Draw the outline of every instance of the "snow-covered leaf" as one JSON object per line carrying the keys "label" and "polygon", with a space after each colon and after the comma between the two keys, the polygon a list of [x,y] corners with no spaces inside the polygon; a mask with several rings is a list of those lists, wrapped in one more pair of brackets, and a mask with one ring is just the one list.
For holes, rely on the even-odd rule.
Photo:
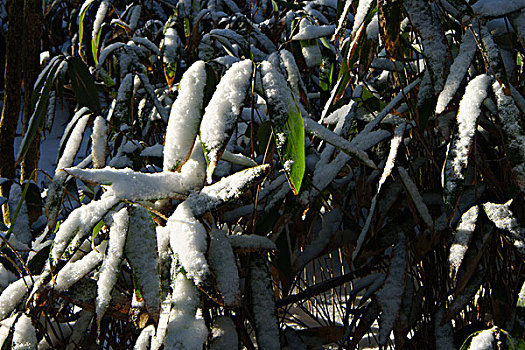
{"label": "snow-covered leaf", "polygon": [[189,157],[198,132],[201,121],[204,96],[204,91],[206,84],[206,76],[205,63],[202,61],[197,61],[185,72],[179,86],[179,94],[172,106],[166,133],[164,152],[164,170],[174,171],[179,169]]}
{"label": "snow-covered leaf", "polygon": [[468,160],[474,136],[482,102],[486,97],[491,79],[488,75],[482,74],[470,81],[466,88],[465,93],[461,101],[456,119],[458,124],[458,130],[449,147],[446,163],[444,167],[442,177],[445,196],[445,205],[450,212],[455,208],[457,201],[461,195],[461,190],[464,179],[464,171],[468,164]]}
{"label": "snow-covered leaf", "polygon": [[120,266],[122,262],[128,227],[129,216],[127,207],[122,209],[111,215],[112,221],[109,233],[108,251],[106,253],[106,257],[102,263],[97,282],[96,312],[98,325],[100,328],[100,322],[111,300],[111,292],[117,280],[118,275],[120,271]]}
{"label": "snow-covered leaf", "polygon": [[159,264],[156,243],[156,232],[154,223],[152,218],[147,210],[140,206],[134,205],[131,212],[125,247],[125,255],[127,260],[133,271],[134,280],[140,291],[145,303],[147,310],[154,320],[157,321],[160,313],[160,287]]}
{"label": "snow-covered leaf", "polygon": [[34,326],[30,317],[23,313],[18,319],[15,324],[14,328],[12,345],[11,349],[16,350],[28,350],[35,349],[37,345],[36,331]]}
{"label": "snow-covered leaf", "polygon": [[275,307],[273,283],[266,261],[262,257],[256,256],[252,256],[250,262],[250,268],[249,285],[251,298],[250,302],[251,306],[252,314],[255,323],[254,325],[258,348],[262,350],[276,350],[281,348],[280,343],[278,320]]}
{"label": "snow-covered leaf", "polygon": [[266,164],[243,170],[224,178],[212,185],[206,186],[198,193],[193,193],[188,196],[187,201],[195,216],[200,216],[210,210],[214,209],[223,204],[233,200],[239,197],[251,186],[262,179],[270,171],[270,166]]}
{"label": "snow-covered leaf", "polygon": [[236,329],[234,324],[231,318],[226,316],[218,316],[213,319],[213,325],[211,331],[212,338],[210,342],[210,350],[234,349],[238,349],[238,337]]}
{"label": "snow-covered leaf", "polygon": [[520,253],[525,254],[525,229],[521,227],[518,220],[510,209],[510,206],[513,201],[512,199],[507,202],[502,204],[491,203],[489,202],[483,204],[484,211],[497,228],[508,232],[513,243]]}
{"label": "snow-covered leaf", "polygon": [[448,258],[452,274],[453,274],[454,276],[462,262],[475,229],[479,211],[478,206],[474,206],[462,215],[461,220],[454,234],[454,241],[450,247],[449,258]]}
{"label": "snow-covered leaf", "polygon": [[207,182],[211,184],[213,172],[234,130],[237,119],[242,110],[242,106],[247,95],[250,85],[252,77],[253,63],[249,60],[244,60],[233,64],[230,69],[226,72],[217,86],[217,88],[205,110],[200,127],[200,137],[207,163]]}
{"label": "snow-covered leaf", "polygon": [[217,285],[217,290],[221,293],[225,306],[230,307],[239,305],[241,298],[239,283],[239,276],[233,251],[229,240],[224,231],[215,229],[210,232],[210,243],[208,251],[208,259],[210,267],[214,274]]}
{"label": "snow-covered leaf", "polygon": [[412,200],[415,206],[421,217],[429,229],[433,231],[434,223],[429,211],[417,187],[410,177],[407,171],[403,167],[399,166],[398,170],[401,180]]}
{"label": "snow-covered leaf", "polygon": [[182,183],[182,177],[180,173],[167,172],[153,173],[148,173],[136,172],[129,168],[121,169],[116,169],[108,166],[102,169],[82,169],[74,167],[65,169],[67,173],[84,181],[108,186],[110,192],[119,199],[134,200],[150,200],[166,198],[177,198],[184,197],[187,193]]}
{"label": "snow-covered leaf", "polygon": [[276,248],[275,243],[269,239],[263,236],[255,235],[232,235],[227,237],[228,238],[232,247],[235,251],[247,253],[248,252],[255,252],[262,251],[275,250]]}
{"label": "snow-covered leaf", "polygon": [[[269,115],[278,151],[288,180],[293,192],[297,195],[299,193],[305,169],[304,127],[302,117],[297,104],[289,87],[278,66],[271,63],[272,56],[269,60],[262,62],[260,67],[262,78],[262,85],[266,100]],[[272,54],[277,62],[280,62],[278,58],[277,54]]]}
{"label": "snow-covered leaf", "polygon": [[30,290],[34,282],[39,280],[40,276],[25,276],[13,282],[6,288],[3,291],[0,295],[0,320],[7,318],[17,305],[21,302],[24,297]]}

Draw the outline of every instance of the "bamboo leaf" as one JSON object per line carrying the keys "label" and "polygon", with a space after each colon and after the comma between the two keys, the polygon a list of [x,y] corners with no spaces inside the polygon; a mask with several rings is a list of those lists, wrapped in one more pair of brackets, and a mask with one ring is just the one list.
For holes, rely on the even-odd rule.
{"label": "bamboo leaf", "polygon": [[99,114],[101,111],[97,89],[93,78],[86,65],[81,59],[74,57],[70,57],[67,59],[68,65],[68,70],[69,74],[75,94],[75,96],[80,106],[86,106],[93,112]]}
{"label": "bamboo leaf", "polygon": [[160,286],[159,265],[156,244],[156,232],[153,220],[146,209],[138,205],[134,205],[131,212],[125,247],[125,256],[130,265],[133,272],[134,279],[139,288],[148,310],[153,319],[157,322],[160,314]]}

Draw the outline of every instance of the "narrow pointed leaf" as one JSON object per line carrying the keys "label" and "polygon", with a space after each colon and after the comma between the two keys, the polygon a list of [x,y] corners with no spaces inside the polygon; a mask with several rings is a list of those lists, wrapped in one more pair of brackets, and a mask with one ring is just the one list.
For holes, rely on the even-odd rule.
{"label": "narrow pointed leaf", "polygon": [[242,106],[247,95],[250,85],[252,77],[252,63],[249,59],[233,64],[223,77],[217,86],[217,88],[205,110],[200,127],[200,138],[206,160],[208,165],[207,170],[207,182],[211,184],[213,172],[234,130],[237,119],[242,110]]}
{"label": "narrow pointed leaf", "polygon": [[99,100],[98,91],[95,85],[94,79],[85,63],[81,59],[74,57],[70,57],[67,59],[68,65],[68,71],[76,98],[80,106],[85,106],[95,113],[99,114],[101,111]]}
{"label": "narrow pointed leaf", "polygon": [[224,231],[215,229],[210,232],[210,245],[208,251],[208,259],[210,267],[214,274],[217,285],[217,290],[221,293],[225,306],[230,307],[239,305],[241,298],[238,269],[237,270],[236,261],[232,247]]}
{"label": "narrow pointed leaf", "polygon": [[129,227],[125,247],[125,256],[131,267],[133,272],[134,280],[138,287],[145,302],[147,310],[155,321],[158,321],[160,310],[160,286],[159,265],[156,244],[156,234],[155,225],[152,218],[147,210],[140,206],[134,205],[132,209],[129,221]]}
{"label": "narrow pointed leaf", "polygon": [[304,126],[302,116],[290,89],[284,77],[281,73],[279,67],[275,67],[268,61],[264,61],[261,65],[261,69],[263,89],[266,96],[269,115],[278,151],[288,180],[293,192],[297,195],[299,193],[305,169]]}

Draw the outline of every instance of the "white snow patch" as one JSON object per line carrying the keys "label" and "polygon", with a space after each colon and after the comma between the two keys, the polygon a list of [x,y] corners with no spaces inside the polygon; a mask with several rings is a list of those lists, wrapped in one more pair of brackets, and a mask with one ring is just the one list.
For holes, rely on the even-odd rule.
{"label": "white snow patch", "polygon": [[470,240],[475,229],[478,216],[479,210],[478,206],[474,206],[462,215],[461,220],[454,234],[454,241],[450,249],[449,258],[449,262],[451,266],[452,271],[455,272],[459,267],[467,250]]}
{"label": "white snow patch", "polygon": [[12,347],[13,350],[31,350],[36,348],[37,344],[36,332],[31,320],[32,319],[25,314],[22,314],[16,322],[14,329]]}
{"label": "white snow patch", "polygon": [[308,18],[304,17],[301,21],[299,25],[299,32],[293,36],[292,36],[291,40],[310,40],[333,35],[335,31],[335,25],[323,25],[321,26],[313,25]]}
{"label": "white snow patch", "polygon": [[214,273],[217,284],[217,287],[223,298],[223,300],[226,306],[231,306],[238,305],[241,300],[239,282],[239,276],[233,251],[229,241],[224,231],[215,229],[210,232],[210,244],[208,252],[208,258],[211,269]]}

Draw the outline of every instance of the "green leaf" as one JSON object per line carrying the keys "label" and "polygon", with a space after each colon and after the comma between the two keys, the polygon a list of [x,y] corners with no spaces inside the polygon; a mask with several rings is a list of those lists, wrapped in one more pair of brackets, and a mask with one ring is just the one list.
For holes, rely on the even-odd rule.
{"label": "green leaf", "polygon": [[78,20],[79,26],[79,52],[80,56],[82,56],[81,49],[83,40],[84,32],[84,22],[85,16],[88,10],[94,2],[96,0],[89,0],[83,4],[80,11]]}
{"label": "green leaf", "polygon": [[93,229],[92,234],[93,241],[95,238],[105,225],[105,222],[102,220],[101,219]]}
{"label": "green leaf", "polygon": [[266,96],[267,105],[270,119],[278,152],[291,188],[295,195],[299,193],[305,169],[305,159],[304,126],[302,116],[298,106],[288,85],[284,77],[281,73],[279,67],[275,67],[268,61],[261,63],[261,68],[263,91]]}
{"label": "green leaf", "polygon": [[97,88],[96,88],[94,79],[85,63],[81,59],[74,57],[70,57],[67,59],[68,63],[68,70],[75,95],[80,106],[85,106],[95,113],[99,114],[101,110]]}

